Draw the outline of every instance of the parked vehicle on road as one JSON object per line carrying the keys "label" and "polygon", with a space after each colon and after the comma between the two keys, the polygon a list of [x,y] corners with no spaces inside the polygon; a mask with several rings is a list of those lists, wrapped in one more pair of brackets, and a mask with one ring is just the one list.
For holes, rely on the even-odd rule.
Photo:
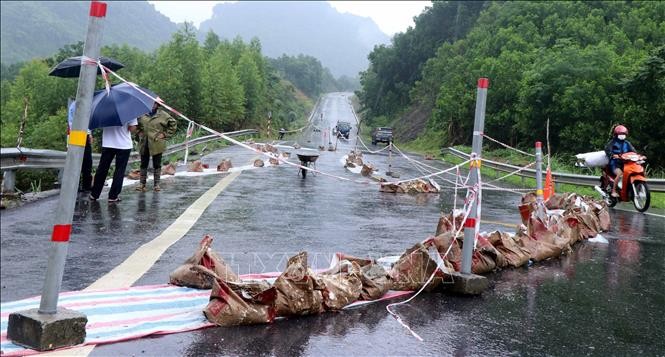
{"label": "parked vehicle on road", "polygon": [[351,129],[351,125],[349,122],[339,121],[338,121],[336,126],[336,130],[338,137],[344,137],[345,139],[349,139],[349,137]]}
{"label": "parked vehicle on road", "polygon": [[393,138],[392,128],[388,127],[377,127],[372,130],[371,136],[372,144],[375,145],[379,142],[382,142],[387,144],[392,142]]}

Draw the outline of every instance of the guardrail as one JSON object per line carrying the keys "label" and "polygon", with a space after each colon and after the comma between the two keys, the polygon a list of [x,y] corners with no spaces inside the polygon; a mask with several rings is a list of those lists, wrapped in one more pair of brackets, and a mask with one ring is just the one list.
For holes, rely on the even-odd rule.
{"label": "guardrail", "polygon": [[[16,148],[2,148],[0,151],[0,170],[3,171],[3,192],[13,192],[15,183],[15,171],[19,169],[60,169],[64,168],[67,152],[63,151],[23,148],[20,150]],[[164,154],[169,155],[184,150],[188,146],[192,146],[222,139],[218,135],[212,134],[181,143],[168,146]],[[250,135],[259,133],[256,129],[247,129],[236,131],[223,133],[228,136],[235,137],[245,135]],[[129,161],[131,163],[139,161],[140,157],[138,152],[135,151],[131,153]],[[100,154],[93,154],[93,162],[96,166],[100,158]]]}
{"label": "guardrail", "polygon": [[[594,176],[565,173],[552,172],[553,180],[558,184],[569,184],[583,186],[594,186],[599,184],[599,176]],[[498,171],[507,172],[513,172],[521,168],[517,166],[498,162],[486,159],[483,159],[483,165]],[[647,179],[650,191],[655,192],[665,192],[665,179]],[[448,153],[461,159],[468,160],[470,155],[451,147],[441,149],[442,154]],[[536,175],[535,169],[523,169],[522,171],[516,174],[517,176],[533,178],[535,179]]]}

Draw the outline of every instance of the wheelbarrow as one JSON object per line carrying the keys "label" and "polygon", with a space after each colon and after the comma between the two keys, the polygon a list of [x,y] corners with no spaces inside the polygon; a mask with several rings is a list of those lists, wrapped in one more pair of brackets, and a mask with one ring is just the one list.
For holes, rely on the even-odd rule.
{"label": "wheelbarrow", "polygon": [[[315,163],[319,156],[318,152],[314,150],[302,150],[295,153],[300,161],[300,165],[306,167],[310,167],[310,163],[311,164]],[[307,172],[308,170],[301,168],[299,169],[303,179],[306,178]]]}

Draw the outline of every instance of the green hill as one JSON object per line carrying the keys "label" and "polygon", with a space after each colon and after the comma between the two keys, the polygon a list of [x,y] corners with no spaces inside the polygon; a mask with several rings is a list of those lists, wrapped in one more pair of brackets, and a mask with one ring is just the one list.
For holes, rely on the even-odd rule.
{"label": "green hill", "polygon": [[247,41],[253,37],[259,38],[265,55],[274,58],[280,57],[282,54],[293,55],[303,54],[315,57],[336,76],[346,75],[355,78],[360,70],[364,70],[368,63],[367,56],[375,45],[386,43],[390,40],[371,19],[345,13],[341,14],[326,2],[248,2],[225,3],[216,5],[211,19],[203,22],[200,27],[201,39],[210,29],[223,38],[232,39],[239,36]]}
{"label": "green hill", "polygon": [[[48,57],[65,45],[85,40],[90,3],[85,1],[0,1],[1,63],[8,64],[31,59],[37,57]],[[121,2],[108,2],[107,16],[104,26],[103,45],[126,44],[137,47],[143,50],[152,51],[169,40],[171,35],[177,30],[177,25],[154,9],[153,5],[143,1],[125,1]]]}

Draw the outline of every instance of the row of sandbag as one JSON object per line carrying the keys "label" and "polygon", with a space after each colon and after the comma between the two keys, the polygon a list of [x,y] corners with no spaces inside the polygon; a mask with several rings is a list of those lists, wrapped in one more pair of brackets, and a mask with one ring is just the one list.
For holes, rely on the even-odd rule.
{"label": "row of sandbag", "polygon": [[[338,253],[336,265],[325,271],[317,273],[308,267],[306,252],[300,252],[288,260],[285,270],[278,276],[272,284],[265,280],[242,280],[229,267],[210,247],[213,239],[208,235],[201,241],[196,253],[170,274],[170,284],[201,289],[212,289],[210,300],[203,312],[208,320],[216,324],[224,326],[263,323],[269,323],[277,316],[306,315],[338,310],[358,300],[377,300],[390,290],[412,291],[419,289],[436,269],[436,264],[430,257],[429,248],[435,248],[434,239],[416,245],[408,250],[387,270],[372,259],[359,258]],[[439,277],[431,286],[441,281]]]}
{"label": "row of sandbag", "polygon": [[[497,231],[490,233],[479,233],[477,244],[472,257],[472,273],[481,274],[505,267],[518,267],[526,264],[531,260],[535,262],[557,257],[571,251],[571,246],[580,241],[594,237],[600,232],[610,230],[610,215],[604,202],[572,193],[563,195],[555,195],[545,202],[545,209],[539,211],[534,193],[525,195],[520,206],[523,222],[514,234]],[[461,233],[452,240],[453,230],[462,225],[463,215],[460,211],[440,218],[437,228],[437,235],[445,245],[442,249],[447,249],[452,244],[450,251],[443,261],[453,269],[459,271],[461,267],[461,256],[463,237]]]}
{"label": "row of sandbag", "polygon": [[416,179],[404,182],[397,183],[391,183],[382,178],[380,188],[380,192],[395,193],[406,193],[410,194],[427,193],[436,193],[440,192],[440,187],[434,180],[430,179],[425,180],[423,179]]}
{"label": "row of sandbag", "polygon": [[365,177],[370,177],[376,170],[373,165],[372,165],[363,161],[362,151],[358,150],[352,150],[346,155],[345,162],[345,167],[351,169],[361,167],[360,174]]}

